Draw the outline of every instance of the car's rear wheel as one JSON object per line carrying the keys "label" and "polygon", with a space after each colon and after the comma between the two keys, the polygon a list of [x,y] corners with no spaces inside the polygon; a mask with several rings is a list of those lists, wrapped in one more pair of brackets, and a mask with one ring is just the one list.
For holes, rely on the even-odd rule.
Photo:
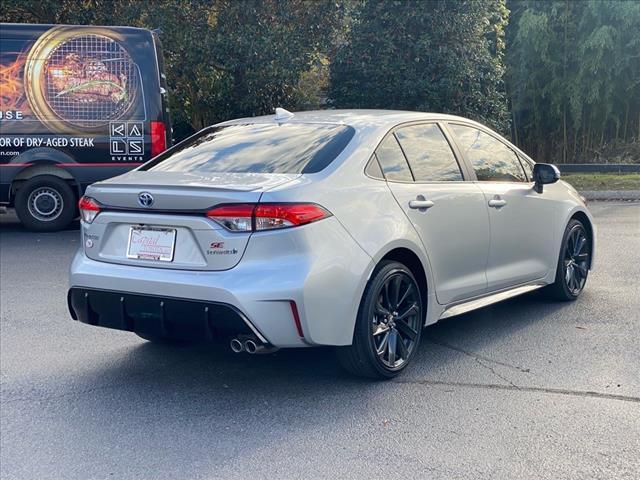
{"label": "car's rear wheel", "polygon": [[32,231],[56,231],[65,228],[76,217],[76,198],[72,189],[66,181],[57,177],[49,175],[39,175],[28,180],[21,185],[16,194],[15,203],[16,212],[23,225]]}
{"label": "car's rear wheel", "polygon": [[338,359],[345,369],[356,375],[369,378],[387,379],[398,375],[409,363],[415,354],[420,341],[423,319],[422,297],[419,286],[410,270],[403,264],[392,261],[384,261],[378,265],[365,289],[357,317],[352,345],[338,348]]}
{"label": "car's rear wheel", "polygon": [[563,301],[572,301],[578,298],[585,286],[591,262],[592,246],[592,242],[588,232],[580,221],[572,219],[568,224],[564,233],[562,247],[559,256],[555,280],[547,289],[553,298]]}

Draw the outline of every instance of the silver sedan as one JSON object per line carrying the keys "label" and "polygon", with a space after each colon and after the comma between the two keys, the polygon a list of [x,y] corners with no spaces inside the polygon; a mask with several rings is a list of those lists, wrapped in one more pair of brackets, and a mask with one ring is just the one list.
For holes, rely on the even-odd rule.
{"label": "silver sedan", "polygon": [[235,352],[261,353],[280,348],[335,346],[341,363],[354,374],[375,378],[392,378],[405,368],[415,354],[423,326],[543,287],[557,300],[575,300],[582,291],[592,266],[595,241],[593,220],[581,196],[562,180],[555,166],[534,163],[525,153],[485,126],[461,117],[427,113],[367,110],[301,112],[293,114],[277,108],[276,115],[235,120],[208,127],[131,172],[90,186],[80,202],[82,244],[72,263],[68,299],[72,317],[88,324],[131,331],[150,341],[226,339]]}

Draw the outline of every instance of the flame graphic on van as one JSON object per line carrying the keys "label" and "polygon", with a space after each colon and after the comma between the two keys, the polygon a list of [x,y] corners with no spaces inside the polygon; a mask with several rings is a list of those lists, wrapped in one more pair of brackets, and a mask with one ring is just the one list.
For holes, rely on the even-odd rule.
{"label": "flame graphic on van", "polygon": [[19,55],[14,61],[6,64],[0,64],[0,110],[4,111],[15,110],[21,110],[24,112],[28,107],[24,91],[22,75],[25,62],[25,55]]}

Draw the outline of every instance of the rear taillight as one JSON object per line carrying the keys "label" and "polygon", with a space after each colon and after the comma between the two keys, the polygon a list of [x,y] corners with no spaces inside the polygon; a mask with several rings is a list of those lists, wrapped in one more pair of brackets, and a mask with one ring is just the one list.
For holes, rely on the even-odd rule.
{"label": "rear taillight", "polygon": [[329,212],[317,205],[313,204],[258,204],[254,213],[256,225],[256,230],[264,230],[296,226],[302,225],[316,221],[329,216]]}
{"label": "rear taillight", "polygon": [[327,210],[317,204],[237,204],[221,205],[207,212],[207,216],[231,231],[237,232],[260,231],[299,226],[325,218],[331,215]]}
{"label": "rear taillight", "polygon": [[164,122],[158,121],[153,121],[150,123],[151,131],[151,156],[154,157],[158,155],[163,152],[167,148],[166,141],[166,128]]}
{"label": "rear taillight", "polygon": [[82,220],[87,223],[92,223],[93,221],[100,211],[100,206],[97,201],[90,197],[84,196],[79,200],[78,206]]}
{"label": "rear taillight", "polygon": [[207,212],[207,216],[231,231],[240,232],[252,231],[252,222],[255,205],[251,204],[234,204],[232,205],[223,205],[215,208]]}

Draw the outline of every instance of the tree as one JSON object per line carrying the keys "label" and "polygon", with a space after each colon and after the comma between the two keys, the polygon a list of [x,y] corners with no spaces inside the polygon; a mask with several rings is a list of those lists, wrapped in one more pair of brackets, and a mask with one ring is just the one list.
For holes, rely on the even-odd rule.
{"label": "tree", "polygon": [[337,107],[388,108],[446,112],[471,117],[505,131],[510,127],[513,140],[541,161],[586,161],[599,158],[606,147],[619,145],[632,156],[640,153],[640,2],[619,0],[507,0],[508,11],[503,0],[262,0],[3,0],[0,21],[44,23],[127,25],[161,29],[174,123],[178,138],[200,127],[230,118],[270,113],[276,105],[291,109],[319,107],[328,93],[330,105]]}
{"label": "tree", "polygon": [[330,98],[336,107],[353,108],[388,108],[456,113],[482,121],[502,130],[508,127],[508,114],[503,82],[504,31],[508,14],[503,0],[476,1],[472,0],[396,1],[381,2],[370,0],[362,2],[354,14],[353,23],[331,66]]}
{"label": "tree", "polygon": [[598,156],[607,143],[637,141],[640,136],[640,39],[640,4],[636,2],[612,1],[596,1],[576,2],[565,0],[543,2],[531,0],[512,1],[508,4],[513,13],[507,36],[507,81],[512,113],[514,139],[526,149],[536,153],[538,158],[550,161],[586,161]]}

